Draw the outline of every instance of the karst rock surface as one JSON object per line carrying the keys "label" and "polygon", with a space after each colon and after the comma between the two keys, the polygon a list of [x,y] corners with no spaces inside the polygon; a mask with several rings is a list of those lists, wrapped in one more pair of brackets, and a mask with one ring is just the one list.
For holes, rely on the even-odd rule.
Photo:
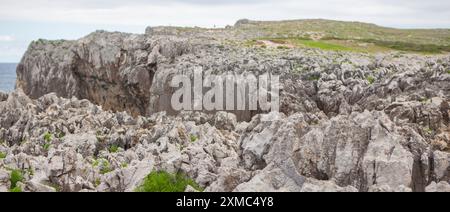
{"label": "karst rock surface", "polygon": [[[376,55],[350,52],[337,52],[308,49],[257,48],[241,45],[240,40],[252,38],[226,29],[208,30],[162,27],[147,29],[145,34],[132,34],[98,31],[76,41],[36,41],[31,44],[18,67],[17,90],[9,94],[0,94],[0,151],[6,155],[0,162],[0,191],[6,191],[11,187],[10,172],[16,169],[24,170],[24,180],[18,184],[24,191],[133,191],[152,170],[185,173],[207,191],[291,191],[306,192],[329,191],[345,192],[372,191],[449,191],[450,169],[450,73],[450,56],[385,53]],[[170,99],[174,91],[169,85],[173,75],[193,70],[199,67],[206,73],[260,74],[267,73],[281,75],[281,107],[279,112],[257,111],[235,111],[211,113],[206,111],[176,112],[171,108]],[[47,131],[52,133],[50,145],[46,135]],[[118,147],[118,151],[110,151],[111,146]]]}

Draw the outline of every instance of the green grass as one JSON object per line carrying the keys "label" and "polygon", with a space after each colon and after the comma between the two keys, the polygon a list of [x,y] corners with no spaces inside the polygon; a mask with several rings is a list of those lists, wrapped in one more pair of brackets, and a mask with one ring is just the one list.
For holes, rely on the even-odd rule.
{"label": "green grass", "polygon": [[16,187],[12,188],[8,191],[14,193],[18,193],[22,192],[22,189],[19,187]]}
{"label": "green grass", "polygon": [[378,46],[385,47],[396,50],[403,51],[415,52],[436,54],[446,52],[450,52],[450,46],[446,45],[424,44],[411,43],[407,42],[395,41],[386,41],[371,39],[363,39],[359,41],[361,41],[374,44]]}
{"label": "green grass", "polygon": [[6,158],[7,154],[6,153],[0,152],[0,159],[2,159]]}
{"label": "green grass", "polygon": [[203,191],[203,189],[191,179],[182,174],[172,174],[162,171],[157,172],[153,172],[148,175],[141,186],[136,189],[137,192],[184,192],[189,184],[190,186],[199,191]]}
{"label": "green grass", "polygon": [[234,29],[238,32],[248,34],[254,34],[259,37],[279,37],[283,36],[296,37],[312,37],[319,38],[323,40],[348,40],[367,39],[380,40],[392,42],[401,42],[417,44],[432,44],[440,46],[446,46],[450,45],[450,30],[446,29],[398,29],[379,26],[369,23],[351,22],[317,19],[309,19],[305,20],[271,21],[256,21]]}
{"label": "green grass", "polygon": [[46,143],[43,145],[43,149],[46,151],[48,151],[51,147],[51,143]]}
{"label": "green grass", "polygon": [[434,131],[429,127],[425,127],[424,130],[427,134],[432,134]]}
{"label": "green grass", "polygon": [[193,143],[197,141],[198,139],[198,137],[194,135],[191,135],[190,137],[190,141]]}
{"label": "green grass", "polygon": [[[325,50],[330,51],[352,51],[355,49],[348,47],[322,40],[320,41],[316,41],[309,39],[311,38],[303,37],[289,37],[287,38],[260,38],[257,40],[267,40],[276,44],[284,45],[285,44],[290,44],[296,47],[301,48],[312,48]],[[279,46],[276,48],[281,49],[289,49],[289,47],[285,46]],[[251,44],[255,45],[258,43],[254,40],[248,42]]]}
{"label": "green grass", "polygon": [[120,148],[116,145],[112,145],[111,147],[110,145],[109,152],[112,153],[117,153],[119,149]]}
{"label": "green grass", "polygon": [[320,78],[321,77],[316,75],[314,76],[310,76],[308,79],[308,81],[318,81]]}
{"label": "green grass", "polygon": [[100,174],[106,174],[114,170],[112,169],[110,164],[109,161],[103,158],[96,160],[92,163],[92,166],[97,167],[101,166],[100,167]]}
{"label": "green grass", "polygon": [[449,71],[448,69],[447,74],[450,74],[450,70]]}
{"label": "green grass", "polygon": [[101,180],[98,178],[97,178],[94,183],[95,187],[97,187],[101,184]]}
{"label": "green grass", "polygon": [[[10,181],[11,185],[10,189],[12,190],[17,188],[17,183],[23,181],[24,178],[21,170],[12,170],[10,176]],[[19,187],[18,189],[20,189]]]}
{"label": "green grass", "polygon": [[424,97],[420,99],[420,102],[423,103],[427,103],[430,99],[426,97]]}
{"label": "green grass", "polygon": [[318,19],[310,19],[306,20],[270,21],[254,21],[234,29],[238,33],[249,35],[249,39],[254,39],[246,44],[253,47],[258,40],[270,40],[264,38],[272,38],[276,41],[281,39],[295,41],[290,43],[299,46],[337,51],[352,51],[369,53],[373,53],[391,51],[402,51],[415,53],[432,54],[437,54],[446,52],[450,52],[450,30],[446,29],[398,29],[379,26],[368,23],[338,21]]}
{"label": "green grass", "polygon": [[44,141],[48,143],[52,141],[52,139],[53,135],[49,132],[46,132],[44,135]]}
{"label": "green grass", "polygon": [[323,41],[319,41],[307,40],[296,39],[295,41],[294,39],[294,44],[299,44],[307,47],[312,48],[320,49],[330,51],[352,51],[352,49],[347,47],[335,44],[328,43]]}
{"label": "green grass", "polygon": [[374,82],[375,84],[376,79],[372,76],[368,76],[366,79],[369,83],[371,86]]}

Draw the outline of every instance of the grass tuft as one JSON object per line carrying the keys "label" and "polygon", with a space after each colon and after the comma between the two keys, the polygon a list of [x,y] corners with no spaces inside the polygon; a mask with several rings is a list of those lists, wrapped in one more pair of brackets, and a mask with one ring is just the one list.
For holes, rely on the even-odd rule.
{"label": "grass tuft", "polygon": [[412,43],[396,41],[386,41],[371,39],[363,39],[359,41],[361,41],[374,44],[378,46],[386,47],[392,49],[402,51],[417,52],[426,53],[430,53],[435,54],[445,52],[450,52],[450,46],[441,45],[429,44],[424,44]]}
{"label": "grass tuft", "polygon": [[19,187],[16,187],[12,188],[8,191],[14,193],[18,193],[22,192],[22,189]]}
{"label": "grass tuft", "polygon": [[187,177],[183,174],[171,174],[164,171],[157,172],[153,172],[148,175],[141,186],[136,189],[136,192],[184,192],[188,185],[199,191],[203,191],[203,189],[191,179]]}
{"label": "grass tuft", "polygon": [[309,77],[308,80],[309,81],[317,81],[322,77],[318,75],[313,75]]}
{"label": "grass tuft", "polygon": [[100,159],[96,160],[92,163],[93,168],[94,167],[99,167],[100,169],[100,174],[106,174],[114,170],[112,169],[110,164],[109,161],[103,158]]}
{"label": "grass tuft", "polygon": [[13,193],[12,189],[13,190],[20,190],[19,193],[21,190],[21,189],[17,187],[17,183],[23,181],[24,178],[21,170],[12,170],[10,176],[10,180],[11,186],[10,188]]}
{"label": "grass tuft", "polygon": [[368,76],[366,79],[369,83],[371,85],[375,83],[376,79],[372,76]]}
{"label": "grass tuft", "polygon": [[112,145],[111,147],[110,145],[109,152],[112,153],[117,153],[119,149],[120,148],[116,145]]}
{"label": "grass tuft", "polygon": [[44,135],[44,140],[45,142],[50,143],[52,140],[53,135],[49,132],[46,132]]}
{"label": "grass tuft", "polygon": [[198,137],[194,135],[191,135],[190,138],[191,142],[193,143],[197,141],[198,139]]}

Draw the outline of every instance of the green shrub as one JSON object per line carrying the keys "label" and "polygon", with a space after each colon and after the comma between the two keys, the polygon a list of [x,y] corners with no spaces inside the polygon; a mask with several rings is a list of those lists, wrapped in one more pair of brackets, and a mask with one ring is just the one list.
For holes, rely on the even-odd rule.
{"label": "green shrub", "polygon": [[194,135],[191,135],[190,138],[191,142],[193,143],[197,141],[198,139],[198,137]]}
{"label": "green shrub", "polygon": [[203,191],[203,189],[191,179],[182,174],[171,174],[164,171],[159,171],[157,172],[153,172],[148,175],[141,186],[136,189],[137,192],[184,192],[188,185],[199,191]]}
{"label": "green shrub", "polygon": [[429,127],[425,127],[424,130],[427,134],[432,134],[434,131]]}
{"label": "green shrub", "polygon": [[94,160],[92,164],[93,167],[97,167],[99,164],[99,160]]}
{"label": "green shrub", "polygon": [[375,83],[376,80],[375,79],[373,76],[369,76],[365,79],[370,83],[368,84],[372,84]]}
{"label": "green shrub", "polygon": [[110,164],[108,160],[101,158],[102,159],[95,160],[92,165],[92,166],[96,167],[100,166],[100,172],[101,174],[105,174],[110,172],[114,170],[112,169]]}
{"label": "green shrub", "polygon": [[6,153],[0,152],[0,159],[2,159],[6,158],[7,154]]}
{"label": "green shrub", "polygon": [[450,74],[450,70],[449,71],[448,69],[447,74]]}
{"label": "green shrub", "polygon": [[48,143],[52,141],[52,139],[53,135],[49,132],[46,132],[44,135],[44,141]]}
{"label": "green shrub", "polygon": [[111,147],[110,145],[109,152],[112,153],[117,153],[119,149],[120,148],[116,145],[112,145]]}
{"label": "green shrub", "polygon": [[429,98],[425,97],[424,97],[420,99],[420,102],[423,103],[427,103],[429,100]]}
{"label": "green shrub", "polygon": [[13,189],[17,187],[17,183],[22,181],[24,179],[23,176],[22,171],[20,170],[12,170],[10,175],[11,189]]}
{"label": "green shrub", "polygon": [[101,184],[101,182],[100,178],[96,178],[94,183],[96,188],[97,187]]}
{"label": "green shrub", "polygon": [[51,143],[46,143],[43,145],[43,149],[46,151],[48,151],[50,149],[51,145]]}
{"label": "green shrub", "polygon": [[18,193],[22,192],[22,189],[19,187],[13,187],[15,188],[11,188],[9,191],[14,193]]}

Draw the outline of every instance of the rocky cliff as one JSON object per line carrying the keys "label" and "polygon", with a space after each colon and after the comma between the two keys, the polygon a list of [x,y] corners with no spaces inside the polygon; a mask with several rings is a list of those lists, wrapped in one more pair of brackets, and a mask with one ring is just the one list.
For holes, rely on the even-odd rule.
{"label": "rocky cliff", "polygon": [[[31,170],[20,185],[26,191],[133,191],[148,173],[155,169],[185,173],[208,191],[450,191],[450,147],[450,101],[450,58],[449,54],[427,55],[392,52],[372,54],[350,51],[326,51],[318,49],[297,48],[291,44],[263,38],[266,34],[256,31],[241,31],[248,22],[240,22],[236,27],[214,30],[161,27],[147,29],[145,34],[130,34],[99,31],[75,41],[36,41],[31,44],[18,67],[17,91],[8,95],[1,94],[0,115],[0,152],[5,153],[5,158],[0,160],[0,190],[9,189],[9,169]],[[238,111],[210,113],[198,112],[177,113],[171,109],[170,101],[173,91],[168,85],[172,75],[201,66],[205,73],[272,73],[281,75],[281,113],[267,113],[263,111]],[[50,131],[53,135],[50,147],[45,136]],[[119,151],[109,151],[111,146],[119,147]]]}

